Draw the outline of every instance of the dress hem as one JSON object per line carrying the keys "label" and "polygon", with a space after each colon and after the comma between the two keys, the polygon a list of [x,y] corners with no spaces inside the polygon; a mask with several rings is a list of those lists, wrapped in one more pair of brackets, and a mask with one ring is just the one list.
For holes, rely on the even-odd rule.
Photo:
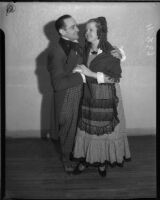
{"label": "dress hem", "polygon": [[123,166],[125,162],[129,162],[131,161],[131,157],[128,158],[124,157],[122,162],[118,162],[114,161],[115,162],[110,162],[109,160],[105,160],[103,163],[97,162],[91,163],[87,162],[85,157],[81,157],[77,158],[72,156],[71,159],[73,161],[77,162],[81,162],[85,164],[87,166],[92,166],[96,167],[105,165],[109,165],[110,167],[114,167],[118,166],[119,167],[123,167]]}

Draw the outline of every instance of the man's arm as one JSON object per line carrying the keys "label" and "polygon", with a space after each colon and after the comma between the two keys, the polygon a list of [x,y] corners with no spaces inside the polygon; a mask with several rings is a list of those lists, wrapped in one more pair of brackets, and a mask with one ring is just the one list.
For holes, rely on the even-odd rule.
{"label": "man's arm", "polygon": [[48,68],[51,75],[51,77],[54,89],[56,90],[54,91],[58,91],[73,87],[83,83],[83,80],[81,74],[77,73],[73,73],[75,74],[71,73],[73,72],[67,73],[64,71],[65,63],[65,58],[60,56],[57,52],[56,54],[49,55],[49,59]]}
{"label": "man's arm", "polygon": [[124,47],[119,48],[115,46],[114,45],[114,50],[111,51],[111,55],[121,60],[121,62],[125,61],[126,60],[126,56],[124,51],[123,48]]}

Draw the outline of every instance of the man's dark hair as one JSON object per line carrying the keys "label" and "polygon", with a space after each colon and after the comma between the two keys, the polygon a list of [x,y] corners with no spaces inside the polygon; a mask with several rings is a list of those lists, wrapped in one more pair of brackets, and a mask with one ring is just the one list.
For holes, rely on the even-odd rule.
{"label": "man's dark hair", "polygon": [[64,15],[58,18],[55,22],[55,27],[58,33],[60,32],[58,31],[62,28],[65,28],[65,25],[64,20],[68,18],[71,18],[71,16],[67,14],[65,15]]}

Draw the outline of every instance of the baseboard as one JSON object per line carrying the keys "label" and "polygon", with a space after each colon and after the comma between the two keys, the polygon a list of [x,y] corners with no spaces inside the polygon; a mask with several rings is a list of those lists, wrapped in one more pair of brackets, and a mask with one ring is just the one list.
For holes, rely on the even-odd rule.
{"label": "baseboard", "polygon": [[[32,138],[30,137],[36,138],[40,138],[41,136],[41,131],[39,130],[25,130],[19,131],[21,130],[13,131],[8,131],[10,130],[6,131],[5,135],[6,137],[19,138],[27,138],[25,137]],[[156,129],[152,128],[145,129],[141,128],[127,128],[126,130],[126,134],[129,136],[137,136],[152,135],[156,135]],[[49,137],[49,133],[48,136],[46,133],[47,137]]]}
{"label": "baseboard", "polygon": [[25,130],[19,131],[21,130],[13,131],[7,130],[5,134],[7,136],[5,137],[18,138],[33,138],[31,137],[36,138],[40,138],[41,134],[41,131],[39,130]]}
{"label": "baseboard", "polygon": [[136,136],[151,135],[156,135],[156,129],[154,128],[127,128],[126,131],[127,135],[130,136]]}

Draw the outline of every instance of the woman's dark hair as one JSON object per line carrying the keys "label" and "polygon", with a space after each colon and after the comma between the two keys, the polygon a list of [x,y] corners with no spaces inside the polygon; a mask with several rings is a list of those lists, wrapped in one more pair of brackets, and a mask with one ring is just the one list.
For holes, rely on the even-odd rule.
{"label": "woman's dark hair", "polygon": [[[87,24],[91,22],[95,22],[97,29],[97,34],[98,38],[100,41],[99,40],[98,48],[99,48],[106,52],[107,51],[112,49],[112,45],[107,41],[107,35],[108,31],[107,22],[105,18],[106,17],[97,17],[99,18],[94,18],[89,20],[87,23]],[[87,46],[90,46],[90,44],[87,44],[86,42],[86,48],[88,48]]]}
{"label": "woman's dark hair", "polygon": [[58,31],[62,28],[65,28],[65,25],[64,20],[70,18],[71,18],[71,16],[67,14],[65,15],[64,15],[58,18],[55,22],[55,27],[58,33],[60,32]]}

